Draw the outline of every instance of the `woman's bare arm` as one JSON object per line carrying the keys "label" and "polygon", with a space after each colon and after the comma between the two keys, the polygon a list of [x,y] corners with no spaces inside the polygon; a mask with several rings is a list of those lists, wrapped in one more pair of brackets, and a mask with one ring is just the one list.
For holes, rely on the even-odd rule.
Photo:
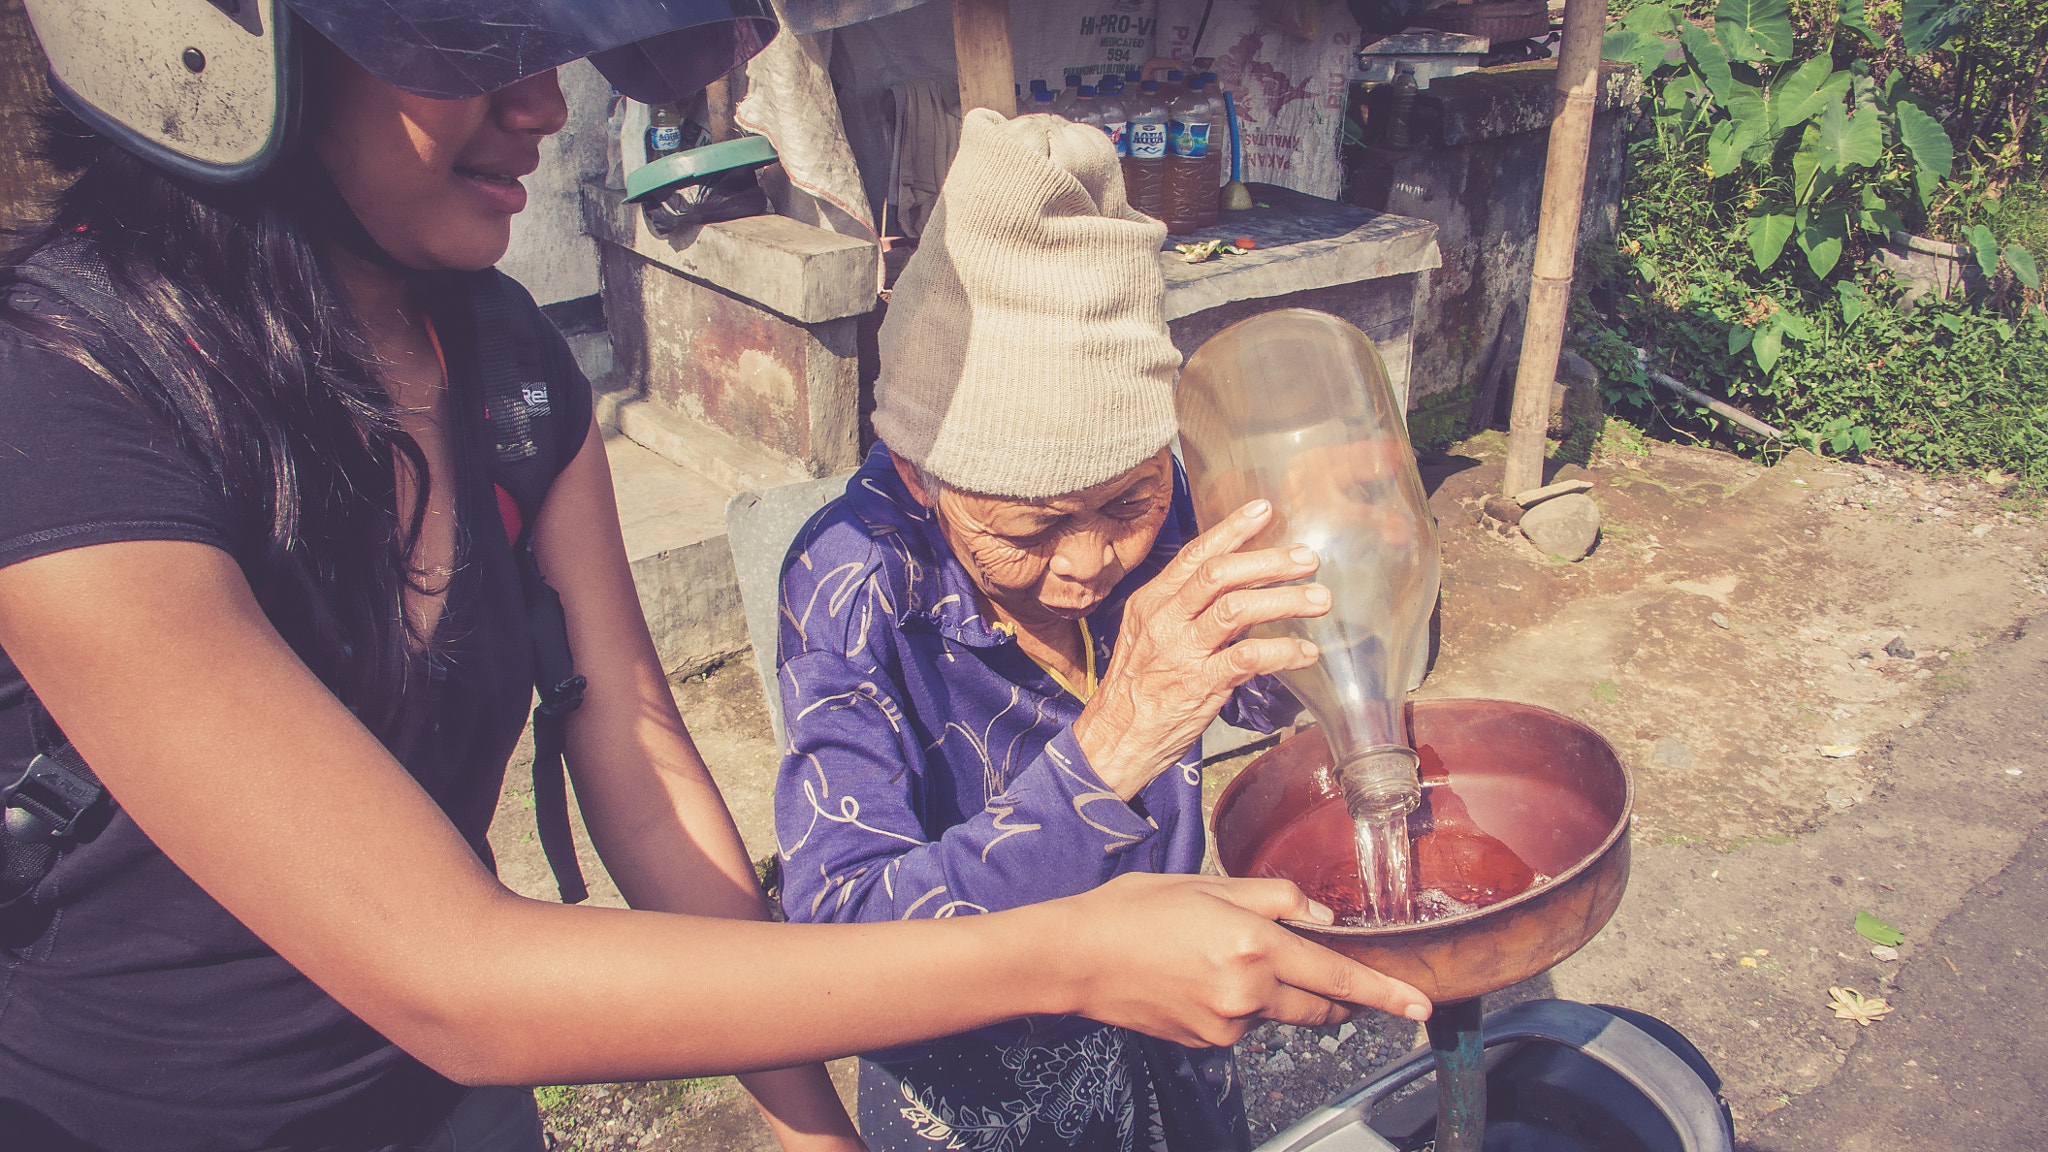
{"label": "woman's bare arm", "polygon": [[0,568],[0,643],[136,823],[196,882],[300,970],[386,1036],[443,1073],[467,1083],[535,1083],[666,1078],[782,1067],[945,1035],[1029,1013],[1075,1013],[1189,1042],[1228,1043],[1260,1016],[1317,1024],[1346,1014],[1333,1000],[1426,1014],[1414,990],[1305,942],[1261,918],[1323,916],[1286,882],[1130,876],[1079,897],[990,916],[902,924],[797,926],[553,905],[522,899],[499,886],[415,782],[299,662],[265,620],[234,562],[220,550],[178,541],[97,544]]}
{"label": "woman's bare arm", "polygon": [[[604,864],[632,908],[751,920],[768,919],[742,839],[680,716],[648,631],[628,565],[603,441],[594,420],[577,456],[554,483],[535,529],[535,549],[544,575],[562,599],[577,670],[588,680],[583,706],[569,717],[567,760],[584,821]],[[855,1131],[822,1065],[747,1074],[742,1079],[784,1148],[858,1147]]]}

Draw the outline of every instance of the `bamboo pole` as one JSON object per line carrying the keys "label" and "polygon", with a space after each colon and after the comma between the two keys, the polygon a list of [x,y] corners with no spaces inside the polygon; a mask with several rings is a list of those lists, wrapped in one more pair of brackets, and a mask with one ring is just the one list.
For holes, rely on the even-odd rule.
{"label": "bamboo pole", "polygon": [[1016,115],[1015,78],[1010,31],[1009,0],[952,0],[954,37],[962,114],[976,107],[987,107],[1008,118]]}
{"label": "bamboo pole", "polygon": [[1551,391],[1561,350],[1573,278],[1603,40],[1607,21],[1607,0],[1567,0],[1556,82],[1558,107],[1551,126],[1532,282],[1511,413],[1509,445],[1502,492],[1512,494],[1540,486]]}

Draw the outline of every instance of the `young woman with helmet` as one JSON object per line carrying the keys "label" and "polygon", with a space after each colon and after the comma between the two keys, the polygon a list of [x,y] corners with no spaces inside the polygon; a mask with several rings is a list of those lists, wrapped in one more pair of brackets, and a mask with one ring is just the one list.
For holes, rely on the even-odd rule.
{"label": "young woman with helmet", "polygon": [[[815,1061],[1039,1014],[1079,1014],[1188,1042],[1227,1043],[1258,1017],[1323,1023],[1359,1004],[1424,1013],[1415,992],[1283,932],[1270,918],[1328,916],[1286,883],[1134,875],[1071,899],[985,916],[889,925],[769,925],[738,835],[676,712],[637,606],[587,389],[531,301],[494,273],[542,139],[564,123],[554,67],[587,56],[628,96],[658,102],[696,89],[759,49],[774,29],[760,0],[28,0],[64,108],[51,157],[76,177],[41,230],[0,263],[0,779],[6,790],[0,904],[0,1143],[11,1149],[538,1148],[530,1095],[466,1087],[744,1073],[787,1144],[851,1145],[852,1135]],[[485,832],[529,703],[543,604],[557,595],[584,701],[560,726],[591,839],[634,911],[559,906],[513,896],[493,876]],[[535,463],[548,468],[544,500],[524,510],[501,478]],[[532,362],[555,367],[510,406],[488,384]],[[533,428],[568,427],[555,468]]]}

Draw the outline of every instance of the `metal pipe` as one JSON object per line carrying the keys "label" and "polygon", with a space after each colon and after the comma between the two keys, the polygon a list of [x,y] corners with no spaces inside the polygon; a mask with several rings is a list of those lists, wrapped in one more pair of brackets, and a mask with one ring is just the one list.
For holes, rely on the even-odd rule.
{"label": "metal pipe", "polygon": [[1599,72],[1599,61],[1607,20],[1607,0],[1567,0],[1556,80],[1557,110],[1551,126],[1531,289],[1513,403],[1503,493],[1512,494],[1540,486],[1551,388],[1554,383],[1571,292]]}
{"label": "metal pipe", "polygon": [[1652,380],[1704,406],[1766,440],[1778,440],[1786,438],[1784,432],[1735,407],[1728,403],[1699,390],[1665,373],[1653,371],[1649,374]]}
{"label": "metal pipe", "polygon": [[1437,1121],[1434,1138],[1434,1152],[1480,1152],[1484,1140],[1487,1100],[1483,1045],[1481,997],[1435,1004],[1425,1029],[1436,1061]]}

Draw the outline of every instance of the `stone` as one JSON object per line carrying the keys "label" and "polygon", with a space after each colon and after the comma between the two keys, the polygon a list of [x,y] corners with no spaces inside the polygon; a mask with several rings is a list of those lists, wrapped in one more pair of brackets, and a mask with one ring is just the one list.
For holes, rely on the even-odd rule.
{"label": "stone", "polygon": [[1323,1037],[1318,1042],[1318,1047],[1326,1053],[1334,1055],[1340,1048],[1340,1043],[1335,1037]]}
{"label": "stone", "polygon": [[1270,1073],[1282,1073],[1294,1071],[1295,1063],[1289,1054],[1283,1051],[1273,1055],[1266,1063],[1266,1071]]}
{"label": "stone", "polygon": [[1569,479],[1525,491],[1515,496],[1514,501],[1520,506],[1525,509],[1557,496],[1590,491],[1594,486],[1589,480]]}
{"label": "stone", "polygon": [[1341,1043],[1347,1041],[1357,1032],[1357,1028],[1355,1024],[1348,1022],[1341,1025],[1338,1029],[1336,1039]]}
{"label": "stone", "polygon": [[586,186],[583,205],[585,225],[590,234],[685,276],[708,283],[804,325],[861,315],[875,308],[880,255],[874,242],[842,235],[781,216],[768,215],[697,226],[665,239],[652,233],[639,206],[624,203],[622,192]]}
{"label": "stone", "polygon": [[1487,516],[1503,524],[1518,525],[1524,517],[1524,508],[1520,503],[1498,495],[1488,496],[1484,504],[1484,511]]}
{"label": "stone", "polygon": [[1575,562],[1583,558],[1593,547],[1598,539],[1600,524],[1600,508],[1591,497],[1581,493],[1572,493],[1547,500],[1526,512],[1520,525],[1521,532],[1544,553]]}
{"label": "stone", "polygon": [[1894,658],[1905,659],[1911,659],[1915,657],[1915,652],[1906,646],[1902,636],[1896,636],[1883,647],[1885,654]]}
{"label": "stone", "polygon": [[1674,738],[1666,737],[1656,743],[1651,762],[1659,766],[1682,770],[1691,768],[1694,763],[1694,754],[1686,745]]}
{"label": "stone", "polygon": [[1717,612],[1710,615],[1710,621],[1716,626],[1725,630],[1730,629],[1731,625],[1724,614]]}

